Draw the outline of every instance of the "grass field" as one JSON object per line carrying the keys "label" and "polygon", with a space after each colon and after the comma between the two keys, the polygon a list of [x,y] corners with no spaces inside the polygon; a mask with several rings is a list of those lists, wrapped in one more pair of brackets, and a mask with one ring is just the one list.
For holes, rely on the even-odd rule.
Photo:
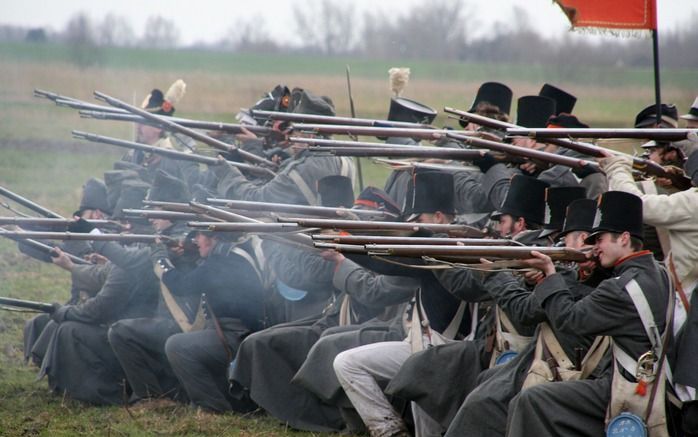
{"label": "grass field", "polygon": [[[180,76],[188,83],[188,94],[178,107],[178,116],[231,122],[239,108],[248,106],[279,82],[332,96],[341,116],[349,114],[344,70],[347,64],[351,66],[354,97],[359,117],[384,118],[390,97],[386,71],[393,66],[411,66],[413,77],[404,95],[437,107],[450,106],[467,109],[480,82],[497,79],[510,85],[518,96],[537,92],[543,82],[555,83],[579,96],[577,114],[593,126],[630,126],[636,112],[653,100],[651,69],[570,69],[563,65],[555,68],[532,65],[495,65],[305,57],[286,55],[240,55],[213,52],[106,49],[99,54],[100,64],[83,70],[72,64],[70,48],[52,45],[0,44],[0,184],[68,216],[78,203],[81,185],[90,177],[101,175],[122,152],[102,145],[75,142],[69,137],[72,128],[130,139],[133,127],[115,122],[81,120],[75,112],[32,97],[33,88],[41,88],[91,101],[92,90],[99,90],[138,104],[152,87],[166,88]],[[206,435],[261,436],[306,435],[310,433],[294,433],[267,416],[242,417],[231,415],[202,419],[184,408],[130,415],[124,408],[91,408],[47,394],[45,381],[34,382],[35,369],[22,364],[22,325],[28,315],[0,311],[0,435],[16,436],[133,435]],[[53,266],[33,261],[19,254],[14,244],[0,239],[0,295],[52,302],[67,300],[70,276]],[[662,71],[665,101],[673,101],[686,110],[695,95],[695,71]],[[368,170],[367,182],[382,186],[385,170],[371,166]],[[441,116],[438,124],[456,125]],[[5,209],[0,215],[10,215]]]}

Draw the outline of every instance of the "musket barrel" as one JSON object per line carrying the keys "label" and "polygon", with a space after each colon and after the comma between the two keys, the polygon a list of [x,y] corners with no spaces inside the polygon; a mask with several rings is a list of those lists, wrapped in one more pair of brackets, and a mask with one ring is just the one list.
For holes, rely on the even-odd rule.
{"label": "musket barrel", "polygon": [[556,261],[569,261],[582,262],[588,260],[587,255],[583,252],[567,248],[535,247],[509,246],[454,246],[432,245],[403,245],[399,246],[393,245],[367,244],[365,246],[369,254],[373,253],[396,256],[414,256],[419,257],[423,256],[470,257],[492,257],[498,259],[525,259],[532,258],[531,252],[536,251],[546,254]]}
{"label": "musket barrel", "polygon": [[340,252],[349,253],[367,253],[366,248],[362,245],[345,244],[331,243],[319,242],[315,241],[314,245],[317,249],[326,250],[335,250]]}
{"label": "musket barrel", "polygon": [[362,148],[387,148],[403,150],[422,149],[425,147],[412,145],[404,145],[384,143],[336,140],[317,138],[289,137],[289,142],[294,143],[300,143],[321,146],[339,147]]}
{"label": "musket barrel", "polygon": [[95,234],[83,233],[59,232],[13,231],[3,231],[0,235],[19,240],[28,239],[63,240],[90,241],[103,241],[138,242],[144,242],[148,243],[153,242],[158,238],[169,241],[169,237],[159,235],[139,234]]}
{"label": "musket barrel", "polygon": [[217,232],[245,232],[254,233],[263,232],[267,233],[286,232],[294,232],[300,229],[298,225],[290,223],[231,223],[209,222],[187,222],[187,226],[194,228],[207,230]]}
{"label": "musket barrel", "polygon": [[159,219],[170,220],[185,221],[199,220],[203,218],[203,216],[198,214],[185,212],[154,210],[128,209],[124,209],[123,214],[127,217],[136,217],[150,219]]}
{"label": "musket barrel", "polygon": [[480,157],[487,151],[472,149],[440,148],[432,147],[399,148],[387,148],[377,147],[373,148],[365,147],[341,147],[309,146],[308,151],[316,153],[330,153],[336,156],[351,156],[370,157],[379,156],[394,157],[435,158],[470,161]]}
{"label": "musket barrel", "polygon": [[[435,224],[396,222],[379,222],[365,221],[343,220],[317,219],[297,218],[282,218],[280,217],[276,220],[283,223],[296,223],[302,227],[328,229],[345,229],[349,230],[353,229],[376,230],[400,230],[409,231],[430,230],[434,232],[471,232],[475,229],[467,225],[449,224]],[[475,230],[481,233],[479,230]]]}
{"label": "musket barrel", "polygon": [[[237,134],[241,133],[246,129],[258,135],[266,136],[271,135],[282,134],[268,127],[236,124],[211,121],[204,121],[173,117],[169,117],[171,121],[188,128],[212,131],[220,131],[233,134]],[[162,127],[161,123],[141,117],[141,116],[129,113],[125,111],[116,113],[106,112],[96,110],[84,109],[79,112],[82,117],[95,119],[132,122]],[[78,108],[83,105],[72,101],[69,106]],[[112,110],[117,108],[108,108]],[[99,105],[92,105],[100,107]]]}
{"label": "musket barrel", "polygon": [[686,139],[688,134],[692,132],[698,132],[698,129],[658,128],[649,128],[645,129],[639,128],[613,128],[609,129],[597,128],[555,128],[537,129],[515,128],[507,128],[507,134],[511,136],[526,136],[539,139],[560,138],[616,138],[643,139],[663,141],[680,141]]}
{"label": "musket barrel", "polygon": [[235,210],[258,211],[262,211],[280,213],[292,213],[312,215],[321,215],[329,217],[338,217],[355,215],[360,216],[382,218],[395,216],[384,211],[374,210],[324,207],[320,206],[315,206],[275,203],[248,201],[212,198],[208,198],[207,202],[217,205],[221,205]]}
{"label": "musket barrel", "polygon": [[518,244],[512,240],[504,239],[462,238],[426,237],[404,237],[388,236],[336,235],[314,234],[310,236],[316,241],[330,242],[338,244],[360,245],[375,244],[402,245],[442,245],[465,246],[492,246],[515,245]]}
{"label": "musket barrel", "polygon": [[6,297],[0,297],[0,305],[13,306],[11,307],[22,308],[40,312],[49,313],[49,314],[54,312],[54,306],[51,304],[33,301],[12,298]]}
{"label": "musket barrel", "polygon": [[73,130],[72,134],[74,138],[85,140],[93,142],[113,145],[119,147],[137,150],[178,160],[192,161],[213,166],[227,164],[268,177],[274,177],[276,173],[266,168],[230,161],[222,161],[217,158],[191,153],[157,147],[144,144],[95,134],[81,131]]}
{"label": "musket barrel", "polygon": [[433,126],[424,124],[385,120],[333,116],[325,116],[313,114],[292,113],[260,110],[250,110],[251,115],[268,118],[276,120],[285,121],[296,123],[317,124],[343,125],[352,126],[389,127],[411,128],[424,129],[435,129]]}
{"label": "musket barrel", "polygon": [[[0,225],[13,225],[22,226],[33,225],[55,227],[67,227],[71,224],[75,223],[76,221],[72,219],[54,218],[44,218],[22,217],[0,217]],[[122,227],[118,223],[108,220],[85,220],[89,223],[97,227]]]}
{"label": "musket barrel", "polygon": [[48,218],[56,218],[61,219],[65,217],[40,205],[18,194],[13,192],[6,188],[0,186],[0,195],[1,195],[27,208]]}
{"label": "musket barrel", "polygon": [[361,126],[334,125],[318,124],[294,123],[291,127],[293,131],[307,131],[319,134],[328,134],[351,135],[364,136],[387,137],[402,137],[417,138],[427,140],[436,140],[444,138],[448,132],[453,131],[443,129],[403,128],[388,127],[386,128],[381,127]]}
{"label": "musket barrel", "polygon": [[94,93],[95,97],[112,105],[161,124],[197,140],[201,141],[215,148],[228,152],[235,151],[248,161],[266,165],[272,167],[279,167],[276,163],[263,158],[241,149],[233,145],[228,144],[202,133],[180,125],[170,120],[166,117],[154,114],[126,103],[103,93],[96,91]]}
{"label": "musket barrel", "polygon": [[[30,238],[18,238],[11,235],[7,235],[8,231],[4,229],[0,228],[0,235],[9,239],[20,242],[39,251],[53,256],[57,255],[54,247],[48,245]],[[69,253],[64,252],[66,256],[71,259],[72,263],[87,265],[92,263]]]}

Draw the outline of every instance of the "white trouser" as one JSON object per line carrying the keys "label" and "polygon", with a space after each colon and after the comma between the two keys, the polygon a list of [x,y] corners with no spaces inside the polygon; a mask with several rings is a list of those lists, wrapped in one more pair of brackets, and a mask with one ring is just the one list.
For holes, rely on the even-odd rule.
{"label": "white trouser", "polygon": [[[333,365],[338,378],[347,395],[373,437],[385,437],[407,433],[406,427],[402,419],[393,408],[376,381],[389,381],[395,376],[402,365],[411,354],[411,347],[409,341],[393,342],[376,343],[354,348],[340,353],[335,359]],[[441,427],[413,402],[412,409],[414,418],[416,435],[420,437],[441,436]]]}

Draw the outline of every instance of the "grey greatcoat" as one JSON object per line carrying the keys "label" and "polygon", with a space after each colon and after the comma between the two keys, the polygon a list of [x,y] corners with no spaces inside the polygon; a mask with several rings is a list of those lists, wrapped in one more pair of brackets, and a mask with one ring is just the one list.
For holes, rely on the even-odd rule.
{"label": "grey greatcoat", "polygon": [[307,358],[292,381],[310,391],[325,403],[343,406],[348,403],[332,366],[334,359],[340,352],[362,345],[384,341],[399,341],[405,337],[402,320],[404,304],[414,296],[420,285],[420,281],[411,277],[379,275],[364,268],[349,260],[343,260],[334,275],[334,284],[336,288],[348,294],[352,300],[366,307],[372,307],[379,310],[389,307],[398,311],[392,311],[393,317],[387,318],[383,315],[361,324],[327,329],[309,352]]}
{"label": "grey greatcoat", "polygon": [[114,265],[109,272],[102,288],[95,296],[78,305],[70,305],[59,308],[52,316],[59,324],[49,343],[42,365],[42,372],[48,376],[49,386],[55,392],[68,394],[72,398],[95,404],[118,404],[122,402],[126,391],[122,384],[124,377],[122,370],[107,341],[107,328],[109,324],[122,318],[140,317],[152,314],[157,301],[157,284],[150,261],[147,256],[139,256],[139,249],[124,249],[126,256],[116,261],[111,259]]}
{"label": "grey greatcoat", "polygon": [[[589,336],[609,335],[617,345],[634,359],[649,350],[651,345],[634,304],[624,287],[633,279],[638,283],[649,304],[660,332],[664,331],[669,288],[668,280],[658,267],[649,251],[644,251],[627,258],[613,269],[613,278],[604,281],[586,297],[576,302],[561,276],[557,274],[549,276],[536,287],[535,292],[553,328],[561,332],[576,333]],[[610,397],[611,373],[607,372],[604,376],[594,379],[538,385],[521,392],[511,401],[507,429],[507,436],[557,436],[561,435],[590,436],[603,435],[605,413]],[[628,379],[635,379],[630,375],[623,375]]]}
{"label": "grey greatcoat", "polygon": [[219,175],[218,190],[219,195],[226,198],[243,200],[310,205],[318,205],[317,182],[324,177],[332,175],[342,175],[354,179],[354,170],[353,163],[350,158],[340,157],[312,156],[306,151],[301,151],[292,159],[286,160],[274,178],[260,185],[250,182],[236,167],[221,166],[225,173]]}

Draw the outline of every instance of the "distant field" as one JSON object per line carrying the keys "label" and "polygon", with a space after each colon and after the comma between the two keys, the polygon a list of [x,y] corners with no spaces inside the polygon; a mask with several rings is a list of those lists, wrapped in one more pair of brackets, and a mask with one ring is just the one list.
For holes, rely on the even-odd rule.
{"label": "distant field", "polygon": [[[178,107],[178,115],[196,118],[231,121],[240,107],[247,107],[278,83],[302,87],[333,98],[339,114],[348,116],[349,110],[345,78],[345,65],[351,65],[354,97],[359,117],[385,118],[390,95],[386,71],[393,66],[409,66],[412,70],[412,77],[404,95],[426,103],[438,109],[448,106],[467,108],[481,82],[491,80],[503,81],[513,88],[516,97],[537,92],[543,82],[551,82],[579,96],[576,114],[593,126],[630,126],[636,113],[654,100],[651,69],[623,68],[571,68],[567,66],[516,65],[388,60],[365,60],[315,56],[238,54],[188,50],[166,51],[118,48],[100,49],[98,66],[81,69],[71,63],[72,53],[69,47],[58,45],[26,44],[0,44],[0,139],[69,139],[69,129],[77,128],[124,136],[130,135],[130,127],[116,123],[80,120],[74,111],[60,108],[31,96],[32,88],[42,88],[92,101],[91,92],[96,89],[139,104],[152,87],[166,89],[176,78],[183,78],[188,83],[188,93]],[[695,70],[662,70],[663,100],[673,102],[686,110],[697,93]],[[436,123],[454,125],[453,121],[441,115]]]}

